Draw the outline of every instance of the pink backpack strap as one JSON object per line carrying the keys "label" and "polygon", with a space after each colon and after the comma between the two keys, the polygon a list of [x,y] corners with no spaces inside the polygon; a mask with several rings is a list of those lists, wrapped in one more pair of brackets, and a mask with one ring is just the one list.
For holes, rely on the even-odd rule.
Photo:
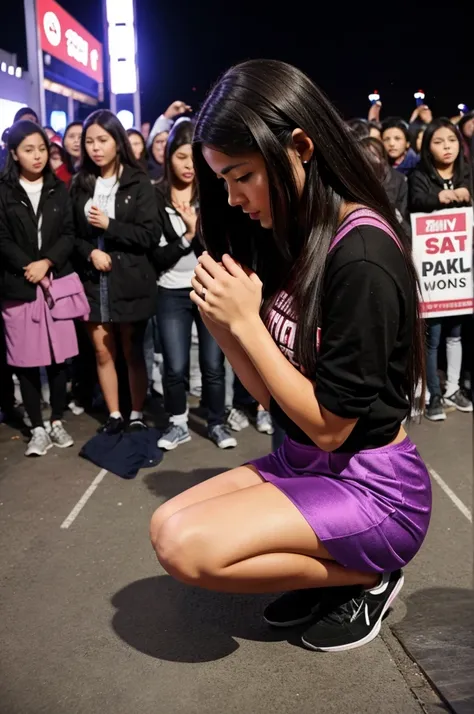
{"label": "pink backpack strap", "polygon": [[353,229],[360,226],[371,226],[379,228],[389,235],[397,245],[401,251],[402,247],[400,240],[391,227],[383,218],[373,211],[369,209],[362,208],[356,210],[350,214],[346,220],[338,230],[329,248],[329,252],[333,250],[342,239]]}

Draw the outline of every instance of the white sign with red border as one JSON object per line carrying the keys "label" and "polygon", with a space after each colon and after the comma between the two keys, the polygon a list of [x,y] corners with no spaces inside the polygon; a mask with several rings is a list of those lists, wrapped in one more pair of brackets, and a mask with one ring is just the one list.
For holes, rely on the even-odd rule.
{"label": "white sign with red border", "polygon": [[460,208],[442,210],[430,213],[411,214],[413,255],[421,286],[421,310],[423,318],[472,314],[474,309],[473,274],[473,208]]}

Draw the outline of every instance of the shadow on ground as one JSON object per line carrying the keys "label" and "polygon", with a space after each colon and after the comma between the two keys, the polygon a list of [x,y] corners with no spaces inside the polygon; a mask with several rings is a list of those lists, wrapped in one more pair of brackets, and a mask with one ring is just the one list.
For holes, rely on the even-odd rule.
{"label": "shadow on ground", "polygon": [[146,473],[143,479],[143,481],[149,491],[158,497],[168,499],[173,497],[198,484],[212,477],[229,470],[225,465],[221,467],[196,469],[190,472],[186,472],[175,470],[166,470],[166,468],[161,468],[155,472]]}
{"label": "shadow on ground", "polygon": [[269,628],[262,619],[263,608],[276,596],[232,595],[211,592],[183,585],[167,575],[139,580],[127,586],[114,595],[111,602],[116,609],[112,622],[113,629],[120,638],[133,648],[151,657],[167,661],[193,663],[214,661],[227,657],[238,649],[239,645],[235,638],[265,642],[287,641],[297,646],[302,629],[293,628],[289,639],[288,632]]}
{"label": "shadow on ground", "polygon": [[431,588],[415,592],[405,600],[407,612],[403,621],[392,628],[394,633],[411,656],[421,668],[456,714],[472,714],[474,710],[474,591],[454,588]]}

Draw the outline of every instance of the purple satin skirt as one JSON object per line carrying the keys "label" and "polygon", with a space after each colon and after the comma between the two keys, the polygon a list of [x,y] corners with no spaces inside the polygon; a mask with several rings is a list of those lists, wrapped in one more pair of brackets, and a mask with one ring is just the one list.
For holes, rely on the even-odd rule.
{"label": "purple satin skirt", "polygon": [[429,526],[432,501],[430,475],[414,444],[407,438],[401,443],[380,448],[362,451],[353,454],[325,452],[315,446],[302,445],[287,438],[276,452],[250,462],[258,471],[262,478],[278,487],[293,503],[335,560],[345,567],[364,572],[392,572],[410,562],[421,547]]}

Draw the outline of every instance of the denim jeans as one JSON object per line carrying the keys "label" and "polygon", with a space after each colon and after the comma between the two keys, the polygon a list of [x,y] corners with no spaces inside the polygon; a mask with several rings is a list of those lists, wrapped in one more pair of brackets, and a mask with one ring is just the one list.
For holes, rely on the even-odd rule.
{"label": "denim jeans", "polygon": [[207,330],[200,317],[197,307],[189,300],[190,289],[172,289],[158,288],[157,321],[162,346],[164,373],[163,379],[165,407],[171,417],[184,415],[187,411],[187,390],[189,378],[192,323],[196,323],[199,341],[199,362],[202,375],[203,399],[208,409],[208,423],[209,427],[224,423],[225,409],[225,378],[224,355],[217,343]]}
{"label": "denim jeans", "polygon": [[447,341],[447,371],[448,375],[447,386],[447,396],[451,396],[459,388],[459,382],[462,356],[461,335],[462,322],[461,318],[451,317],[444,318],[431,318],[427,320],[426,343],[426,361],[427,385],[431,398],[442,395],[438,371],[438,353],[443,327],[446,329]]}

